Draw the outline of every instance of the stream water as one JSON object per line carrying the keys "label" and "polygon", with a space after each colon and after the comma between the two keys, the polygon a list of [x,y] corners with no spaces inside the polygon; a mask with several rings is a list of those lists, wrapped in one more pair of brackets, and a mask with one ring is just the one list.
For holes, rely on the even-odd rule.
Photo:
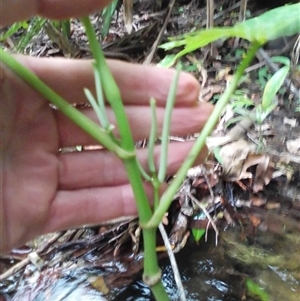
{"label": "stream water", "polygon": [[[281,209],[274,209],[268,210],[257,208],[248,208],[244,213],[245,218],[260,218],[260,226],[254,226],[253,223],[231,226],[221,230],[217,247],[215,243],[215,233],[210,229],[206,243],[203,237],[197,245],[190,236],[186,246],[176,255],[179,269],[188,301],[239,301],[243,300],[252,301],[300,301],[300,237],[299,233],[300,225],[300,211],[292,208],[296,204],[285,202]],[[51,280],[45,275],[41,278],[33,278],[29,282],[29,287],[22,288],[22,279],[18,286],[17,293],[11,298],[7,295],[1,295],[0,289],[0,301],[42,301],[46,300],[57,301],[71,301],[75,300],[88,301],[154,301],[150,291],[141,281],[141,275],[137,275],[131,284],[120,289],[115,289],[104,296],[95,289],[91,288],[90,282],[85,280],[92,274],[101,279],[101,269],[92,266],[81,269],[66,269],[63,277],[53,270],[48,270],[52,275]],[[168,259],[166,258],[160,262],[163,272],[163,282],[170,297],[171,301],[179,300],[176,286]],[[249,278],[265,291],[267,297],[263,299],[253,295],[246,289],[246,282]]]}
{"label": "stream water", "polygon": [[[265,232],[257,233],[257,240],[241,239],[241,231],[237,229],[229,229],[221,234],[221,238],[217,247],[214,243],[214,233],[210,233],[208,243],[202,242],[197,246],[192,242],[177,255],[177,261],[182,277],[188,301],[220,301],[261,300],[256,297],[250,296],[245,287],[245,279],[251,279],[267,292],[270,301],[300,301],[300,242],[299,231],[292,232],[283,236],[277,234],[275,235]],[[153,301],[149,289],[140,281],[136,281],[122,293],[110,300],[119,301]],[[162,262],[163,268],[163,281],[172,301],[178,300],[177,290],[170,266],[167,261]],[[242,298],[247,295],[247,299]]]}

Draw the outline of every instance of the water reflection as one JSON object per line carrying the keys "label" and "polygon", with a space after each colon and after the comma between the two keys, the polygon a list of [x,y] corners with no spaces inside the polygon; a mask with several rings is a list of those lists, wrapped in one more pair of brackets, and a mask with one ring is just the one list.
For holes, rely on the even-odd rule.
{"label": "water reflection", "polygon": [[[256,228],[250,226],[242,228],[236,226],[221,232],[219,245],[215,247],[215,237],[213,232],[208,234],[209,242],[200,241],[198,246],[191,238],[186,246],[176,256],[179,269],[188,301],[238,301],[242,300],[253,301],[258,299],[247,292],[245,283],[246,279],[250,279],[264,289],[269,296],[269,301],[300,301],[300,242],[298,221],[292,223],[291,219],[277,219],[268,213],[269,219],[267,226],[275,231]],[[76,268],[69,270],[61,269],[61,273],[49,270],[55,277],[50,278],[45,276],[39,279],[39,274],[35,274],[38,278],[32,278],[28,288],[19,285],[16,295],[12,298],[7,297],[6,301],[16,301],[31,300],[35,301],[46,300],[51,295],[51,301],[89,300],[94,301],[154,301],[150,289],[141,282],[141,275],[136,275],[135,281],[130,285],[119,289],[115,289],[104,296],[86,280],[92,276],[99,278],[104,274],[102,270],[87,267],[80,269]],[[160,262],[163,272],[163,282],[171,301],[178,301],[177,289],[171,268],[167,258]]]}
{"label": "water reflection", "polygon": [[[249,296],[246,291],[245,280],[249,278],[256,283],[268,293],[271,301],[300,301],[300,266],[299,239],[290,240],[290,235],[279,235],[267,233],[258,233],[259,239],[242,237],[240,229],[231,229],[222,233],[219,246],[214,246],[214,238],[211,234],[207,243],[201,242],[198,247],[192,242],[177,255],[177,261],[182,278],[188,301],[240,301],[247,296],[247,300],[261,300],[254,296]],[[117,301],[125,300],[154,301],[149,289],[140,281],[136,281],[123,292],[111,299]],[[163,260],[162,264],[163,268],[163,282],[170,297],[171,301],[177,301],[178,297],[175,283],[172,272],[167,260]]]}

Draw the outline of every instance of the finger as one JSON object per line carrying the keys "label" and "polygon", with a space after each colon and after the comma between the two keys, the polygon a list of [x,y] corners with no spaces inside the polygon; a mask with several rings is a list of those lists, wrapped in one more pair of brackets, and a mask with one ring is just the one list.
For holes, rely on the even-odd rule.
{"label": "finger", "polygon": [[[91,60],[80,60],[60,58],[51,59],[47,58],[38,58],[19,55],[15,57],[23,64],[35,73],[42,80],[64,98],[71,103],[86,103],[87,100],[83,92],[83,88],[87,88],[94,92],[94,78],[92,68]],[[150,97],[156,98],[157,106],[164,106],[175,71],[171,69],[167,69],[150,66],[140,65],[118,61],[108,60],[109,66],[121,92],[123,103],[127,105],[149,105]],[[199,84],[195,78],[189,74],[182,72],[178,83],[175,106],[193,106],[197,101],[199,93]]]}
{"label": "finger", "polygon": [[[109,186],[114,186],[128,183],[128,176],[121,160],[111,153],[105,150],[101,150],[97,151],[92,151],[78,152],[60,155],[59,176],[59,183],[60,189],[69,190],[76,188],[80,189],[92,187]],[[168,157],[167,174],[171,175],[175,174],[190,150],[194,142],[186,142],[184,143],[170,143],[168,153]],[[148,149],[139,149],[137,152],[138,159],[145,170],[149,173],[148,166]],[[200,164],[205,158],[207,154],[207,149],[205,146],[204,148],[197,158],[195,164]],[[155,147],[155,158],[156,168],[158,168],[160,159],[160,146]]]}
{"label": "finger", "polygon": [[[199,132],[202,128],[213,108],[211,105],[203,103],[197,103],[194,107],[182,108],[175,108],[172,114],[171,125],[171,134],[174,135],[183,136]],[[85,145],[98,144],[82,130],[77,126],[69,121],[67,117],[57,111],[57,118],[58,130],[60,137],[60,147],[65,147],[77,145]],[[126,107],[126,112],[133,135],[135,141],[141,140],[149,137],[149,133],[151,128],[151,114],[149,108],[145,107],[129,106],[131,107]],[[165,110],[162,108],[157,108],[157,135],[159,136],[162,132]],[[92,109],[87,109],[82,112],[91,119],[98,123],[98,122]],[[116,125],[112,112],[108,110],[111,123]],[[117,129],[114,133],[117,134]]]}
{"label": "finger", "polygon": [[111,1],[107,0],[86,0],[82,1],[62,0],[26,0],[13,1],[1,0],[0,5],[2,9],[0,16],[0,25],[9,25],[16,21],[25,20],[36,14],[50,18],[58,19],[84,16],[96,11],[98,11],[105,6]]}
{"label": "finger", "polygon": [[[105,221],[122,216],[137,216],[137,211],[132,190],[130,184],[111,187],[95,188],[84,189],[73,191],[59,191],[52,203],[49,212],[48,221],[45,226],[43,232],[46,233],[87,225],[98,224]],[[149,200],[152,200],[152,188],[150,184],[146,182],[145,187]]]}

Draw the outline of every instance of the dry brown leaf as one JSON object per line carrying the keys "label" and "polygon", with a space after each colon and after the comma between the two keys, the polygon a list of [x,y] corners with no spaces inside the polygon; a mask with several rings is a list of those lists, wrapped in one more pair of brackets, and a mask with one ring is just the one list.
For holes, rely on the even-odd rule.
{"label": "dry brown leaf", "polygon": [[207,70],[204,68],[203,67],[199,70],[199,66],[198,68],[199,72],[200,72],[202,80],[201,87],[203,89],[207,81],[208,77]]}
{"label": "dry brown leaf", "polygon": [[105,282],[103,277],[101,276],[97,276],[99,277],[91,277],[89,280],[92,287],[98,291],[104,294],[105,295],[109,293],[109,290]]}
{"label": "dry brown leaf", "polygon": [[216,80],[222,80],[227,78],[229,74],[229,73],[232,69],[230,67],[226,67],[226,68],[220,70],[216,76]]}
{"label": "dry brown leaf", "polygon": [[131,34],[132,30],[133,11],[133,4],[132,0],[123,0],[124,14],[124,23],[126,30],[128,34]]}
{"label": "dry brown leaf", "polygon": [[199,97],[200,101],[207,102],[212,98],[214,94],[215,94],[223,92],[224,88],[223,86],[219,85],[211,85],[201,90],[200,95]]}
{"label": "dry brown leaf", "polygon": [[293,128],[297,125],[297,119],[295,118],[289,119],[291,118],[284,117],[284,124],[288,124],[289,125]]}
{"label": "dry brown leaf", "polygon": [[257,154],[250,154],[248,158],[247,157],[247,162],[246,167],[248,164],[248,168],[257,164],[255,176],[253,186],[253,190],[255,193],[263,189],[264,186],[268,184],[271,180],[273,175],[274,170],[274,166],[270,159],[271,158],[267,155]]}
{"label": "dry brown leaf", "polygon": [[265,205],[267,203],[267,199],[265,198],[264,198],[257,196],[253,196],[249,199],[251,200],[251,205],[254,206],[259,207]]}
{"label": "dry brown leaf", "polygon": [[53,42],[59,46],[59,47],[63,52],[65,56],[68,56],[75,57],[78,50],[69,42],[67,38],[52,25],[52,23],[48,22],[46,22],[45,25],[45,29],[47,34],[51,40]]}
{"label": "dry brown leaf", "polygon": [[201,76],[201,89],[204,89],[204,87],[206,83],[208,78],[208,74],[207,71],[200,62],[195,56],[191,54],[192,55],[187,55],[187,57],[186,58],[193,64],[197,66],[197,69]]}
{"label": "dry brown leaf", "polygon": [[288,150],[291,154],[300,155],[300,137],[295,139],[289,140],[287,141],[286,144]]}
{"label": "dry brown leaf", "polygon": [[220,133],[225,132],[226,129],[226,125],[229,120],[233,118],[235,113],[234,112],[232,106],[233,105],[227,105],[225,111],[225,112],[222,117],[218,124],[218,126],[216,128],[215,133]]}
{"label": "dry brown leaf", "polygon": [[267,210],[277,209],[281,207],[281,204],[276,202],[268,202],[265,207]]}
{"label": "dry brown leaf", "polygon": [[[222,159],[223,176],[226,181],[234,181],[247,178],[251,178],[253,174],[249,173],[247,174],[243,167],[251,149],[250,145],[243,139],[239,139],[239,140],[229,143],[222,147],[219,154]],[[242,177],[241,174],[242,170],[243,172]]]}
{"label": "dry brown leaf", "polygon": [[[253,179],[253,191],[257,192],[263,189],[263,187],[269,183],[272,178],[274,168],[269,156],[261,154],[257,154],[251,153],[252,147],[247,141],[243,139],[239,139],[239,140],[229,143],[223,147],[221,149],[219,154],[223,160],[222,164],[223,170],[223,176],[224,180],[233,182],[242,180],[247,179]],[[253,177],[253,174],[247,170],[251,167],[257,165],[256,170],[255,177]]]}
{"label": "dry brown leaf", "polygon": [[251,214],[250,216],[249,214],[249,218],[251,222],[254,227],[258,227],[261,223],[261,219],[260,218],[256,216]]}

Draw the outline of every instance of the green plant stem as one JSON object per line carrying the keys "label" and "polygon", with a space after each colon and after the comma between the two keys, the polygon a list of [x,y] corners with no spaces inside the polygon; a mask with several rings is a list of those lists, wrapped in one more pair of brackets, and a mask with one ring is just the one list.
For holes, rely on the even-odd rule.
{"label": "green plant stem", "polygon": [[166,105],[163,127],[162,132],[161,153],[160,158],[160,164],[157,177],[160,182],[162,183],[165,181],[167,165],[168,148],[169,144],[169,140],[170,128],[172,113],[175,101],[178,82],[180,72],[181,68],[179,63],[176,69],[176,74],[173,80],[172,81],[167,100]]}
{"label": "green plant stem", "polygon": [[145,181],[151,182],[152,180],[151,176],[148,174],[138,160],[137,159],[137,163],[139,168],[140,173],[142,177]]}
{"label": "green plant stem", "polygon": [[133,156],[134,154],[126,151],[118,146],[104,130],[91,120],[75,108],[54,91],[50,88],[33,73],[21,64],[11,55],[7,52],[0,48],[0,53],[1,61],[21,78],[41,94],[44,98],[48,100],[60,110],[64,114],[71,120],[81,128],[98,142],[110,151],[115,153],[121,158],[128,158]]}
{"label": "green plant stem", "polygon": [[176,176],[168,188],[162,196],[158,207],[155,211],[151,219],[148,223],[142,226],[149,228],[157,227],[161,221],[165,213],[168,209],[172,201],[172,199],[184,179],[189,168],[190,168],[203,147],[207,138],[213,129],[218,120],[221,113],[223,109],[229,101],[230,97],[237,87],[240,79],[252,60],[255,56],[256,51],[260,48],[261,44],[254,42],[250,47],[247,54],[240,64],[231,82],[226,90],[219,100],[214,109],[209,119],[203,128],[201,134],[197,139],[190,152],[181,166],[176,175]]}
{"label": "green plant stem", "polygon": [[[89,41],[91,50],[95,59],[95,65],[99,73],[104,93],[115,115],[120,136],[120,146],[131,153],[135,153],[135,147],[129,124],[122,101],[120,92],[116,84],[107,64],[101,48],[99,44],[91,23],[89,17],[83,17],[82,21],[85,27]],[[161,272],[158,263],[156,251],[156,228],[150,229],[143,229],[144,251],[144,277],[158,301],[167,301],[169,299],[162,285],[160,277],[156,278]],[[134,195],[136,202],[140,223],[143,224],[147,223],[150,219],[152,215],[152,211],[144,187],[136,156],[128,158],[122,158]]]}
{"label": "green plant stem", "polygon": [[[146,195],[138,168],[135,152],[129,152],[118,146],[104,130],[80,112],[40,80],[36,75],[23,66],[8,53],[1,48],[0,49],[0,55],[1,61],[21,78],[40,93],[44,98],[48,100],[54,105],[71,120],[97,141],[108,149],[116,154],[119,158],[123,160],[137,201],[137,205],[140,218],[145,223],[150,219],[152,212]],[[158,264],[155,246],[156,244],[156,229],[146,229],[143,236],[145,248],[144,273],[150,281],[153,276],[157,275],[160,271]],[[160,297],[156,300],[163,301],[167,301],[169,300],[167,295],[163,288],[161,281],[158,281],[152,288],[153,294]]]}
{"label": "green plant stem", "polygon": [[[159,273],[160,275],[160,269],[158,265],[156,250],[156,227],[151,229],[143,229],[144,253],[144,281],[149,279],[149,282],[145,282],[145,284],[150,286],[151,289],[157,301],[167,301],[169,300],[168,296],[163,288],[160,278],[153,286],[148,284],[151,283],[153,278],[157,279],[156,278]],[[150,220],[152,213],[145,191],[143,187],[143,183],[139,172],[138,165],[136,157],[124,160],[123,160],[135,198],[137,206],[139,218],[140,223],[146,222]]]}
{"label": "green plant stem", "polygon": [[89,17],[82,17],[81,20],[85,27],[88,38],[91,51],[95,60],[95,64],[99,72],[100,77],[102,85],[106,98],[113,110],[116,117],[117,124],[121,139],[121,146],[125,149],[129,151],[134,151],[135,147],[130,128],[124,107],[122,103],[121,95],[118,87],[111,73],[99,44],[94,30],[90,21]]}
{"label": "green plant stem", "polygon": [[152,181],[153,189],[154,189],[153,193],[154,205],[153,203],[154,211],[155,211],[159,204],[159,188],[161,187],[161,183],[158,179],[156,175],[152,177]]}
{"label": "green plant stem", "polygon": [[85,88],[84,89],[84,93],[86,97],[89,101],[90,104],[95,112],[96,115],[99,121],[102,128],[106,129],[109,127],[105,127],[103,124],[103,118],[102,113],[97,103],[97,102],[89,89]]}
{"label": "green plant stem", "polygon": [[149,137],[148,142],[148,164],[149,170],[152,175],[156,173],[156,171],[154,159],[154,151],[155,143],[157,135],[157,126],[156,107],[156,102],[154,98],[151,98],[150,100],[151,116],[151,128]]}
{"label": "green plant stem", "polygon": [[95,81],[95,85],[97,98],[97,105],[99,109],[100,114],[99,117],[102,127],[107,130],[110,131],[110,125],[106,112],[105,102],[104,99],[100,76],[96,66],[93,63],[93,68]]}
{"label": "green plant stem", "polygon": [[155,141],[156,141],[157,133],[157,126],[156,107],[156,103],[153,97],[150,99],[151,117],[151,128],[149,137],[148,142],[148,165],[151,176],[152,185],[154,189],[153,195],[154,205],[153,203],[154,210],[156,209],[159,203],[159,189],[161,185],[161,183],[158,179],[156,172],[154,153]]}
{"label": "green plant stem", "polygon": [[[135,154],[135,147],[129,124],[122,101],[120,92],[113,78],[99,44],[91,23],[89,17],[83,17],[82,21],[85,27],[91,50],[95,59],[95,63],[94,65],[97,69],[99,73],[102,86],[108,102],[111,106],[116,118],[118,129],[120,133],[120,146],[131,153],[131,152]],[[136,154],[132,157],[123,159],[136,199],[140,220],[144,221],[149,219],[152,213],[146,194],[143,188],[143,183],[136,158]]]}

